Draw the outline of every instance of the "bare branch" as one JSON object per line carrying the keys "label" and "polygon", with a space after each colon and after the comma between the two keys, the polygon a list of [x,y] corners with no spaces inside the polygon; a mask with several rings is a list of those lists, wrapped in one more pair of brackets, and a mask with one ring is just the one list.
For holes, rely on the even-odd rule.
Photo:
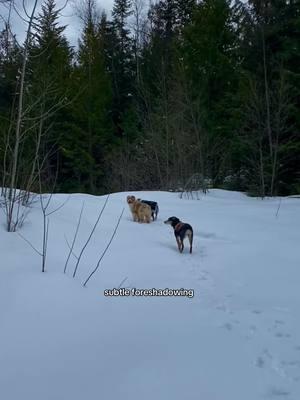
{"label": "bare branch", "polygon": [[99,222],[103,212],[105,208],[107,203],[110,196],[110,194],[108,194],[106,198],[105,202],[102,208],[94,225],[93,228],[80,253],[73,273],[73,278],[75,277],[80,261],[84,251],[86,248],[91,239],[92,236]]}
{"label": "bare branch", "polygon": [[29,245],[36,253],[42,257],[44,255],[38,250],[37,250],[35,246],[33,246],[31,242],[18,232],[17,234],[28,244],[29,244]]}
{"label": "bare branch", "polygon": [[[77,237],[80,225],[83,212],[84,206],[85,203],[83,201],[79,217],[76,228],[75,234],[73,238],[72,244],[70,248],[70,249],[65,265],[64,269],[64,273],[66,273],[67,265],[69,261],[71,254],[73,254],[73,250]],[[78,257],[76,257],[77,259],[78,261]]]}
{"label": "bare branch", "polygon": [[87,286],[86,285],[90,279],[92,277],[99,267],[102,260],[108,249],[109,248],[116,233],[122,217],[125,208],[124,207],[121,213],[116,226],[110,239],[110,240],[107,245],[100,258],[99,259],[97,264],[95,268],[88,277],[84,283],[83,286]]}

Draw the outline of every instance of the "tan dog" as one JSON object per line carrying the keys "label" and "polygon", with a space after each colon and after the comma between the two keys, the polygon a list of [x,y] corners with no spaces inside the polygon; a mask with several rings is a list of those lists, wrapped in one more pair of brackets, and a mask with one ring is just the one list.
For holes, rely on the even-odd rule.
{"label": "tan dog", "polygon": [[136,200],[135,196],[132,196],[128,195],[127,198],[127,202],[130,208],[133,218],[134,222],[145,222],[150,223],[151,219],[152,211],[150,206],[141,202],[142,201]]}

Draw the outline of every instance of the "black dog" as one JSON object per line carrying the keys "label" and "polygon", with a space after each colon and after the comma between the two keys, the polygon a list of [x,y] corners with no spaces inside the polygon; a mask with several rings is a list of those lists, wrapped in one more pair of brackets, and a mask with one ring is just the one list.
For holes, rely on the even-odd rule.
{"label": "black dog", "polygon": [[140,201],[145,204],[149,205],[151,208],[151,213],[153,221],[157,219],[157,217],[159,210],[158,203],[153,201],[144,200],[138,199],[138,201]]}
{"label": "black dog", "polygon": [[174,230],[174,234],[176,239],[179,251],[182,253],[184,248],[184,244],[183,242],[186,237],[188,237],[190,246],[190,253],[192,253],[193,235],[193,230],[191,226],[191,225],[182,222],[176,217],[170,217],[164,223],[172,226]]}

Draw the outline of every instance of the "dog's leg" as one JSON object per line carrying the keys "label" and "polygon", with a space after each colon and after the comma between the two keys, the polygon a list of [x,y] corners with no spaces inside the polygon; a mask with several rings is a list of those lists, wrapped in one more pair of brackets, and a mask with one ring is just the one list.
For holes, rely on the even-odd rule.
{"label": "dog's leg", "polygon": [[191,232],[187,234],[190,246],[190,255],[192,252],[193,237],[193,236],[192,232]]}
{"label": "dog's leg", "polygon": [[180,244],[179,239],[180,238],[176,237],[177,247],[178,245],[178,249],[180,252]]}
{"label": "dog's leg", "polygon": [[184,245],[183,240],[180,239],[181,243],[181,251],[180,251],[182,254],[184,247]]}
{"label": "dog's leg", "polygon": [[176,236],[177,246],[178,244],[178,249],[181,253],[183,249],[182,248],[182,244],[180,238]]}

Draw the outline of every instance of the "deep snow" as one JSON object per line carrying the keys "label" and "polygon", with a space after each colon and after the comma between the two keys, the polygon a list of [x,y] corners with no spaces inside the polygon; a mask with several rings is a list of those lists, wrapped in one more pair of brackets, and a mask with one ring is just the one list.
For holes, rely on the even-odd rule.
{"label": "deep snow", "polygon": [[[41,273],[41,259],[18,234],[5,232],[4,213],[0,214],[0,400],[79,400],[156,399],[219,400],[300,399],[300,255],[300,200],[296,198],[283,198],[279,207],[279,198],[262,200],[247,197],[242,193],[213,190],[199,200],[180,199],[177,193],[155,192],[138,192],[137,196],[159,202],[160,210],[158,220],[148,225],[134,223],[126,203],[126,192],[111,195],[98,227],[84,254],[75,279],[71,277],[76,260],[72,258],[65,276],[63,271],[68,251],[65,236],[72,241],[81,207],[84,201],[84,210],[75,252],[77,255],[89,234],[106,197],[72,194],[64,207],[50,216],[49,246],[46,273]],[[194,289],[194,297],[104,297],[104,290],[116,288],[122,283],[123,288],[151,289],[155,288]],[[163,220],[174,215],[194,226],[194,254],[179,254],[171,227],[163,224]],[[34,205],[20,233],[35,246],[41,248],[42,218],[38,200]],[[84,289],[81,285],[95,265],[108,242],[124,205],[125,210],[117,233],[97,272]],[[68,195],[54,195],[50,206],[54,209],[67,199]]]}

